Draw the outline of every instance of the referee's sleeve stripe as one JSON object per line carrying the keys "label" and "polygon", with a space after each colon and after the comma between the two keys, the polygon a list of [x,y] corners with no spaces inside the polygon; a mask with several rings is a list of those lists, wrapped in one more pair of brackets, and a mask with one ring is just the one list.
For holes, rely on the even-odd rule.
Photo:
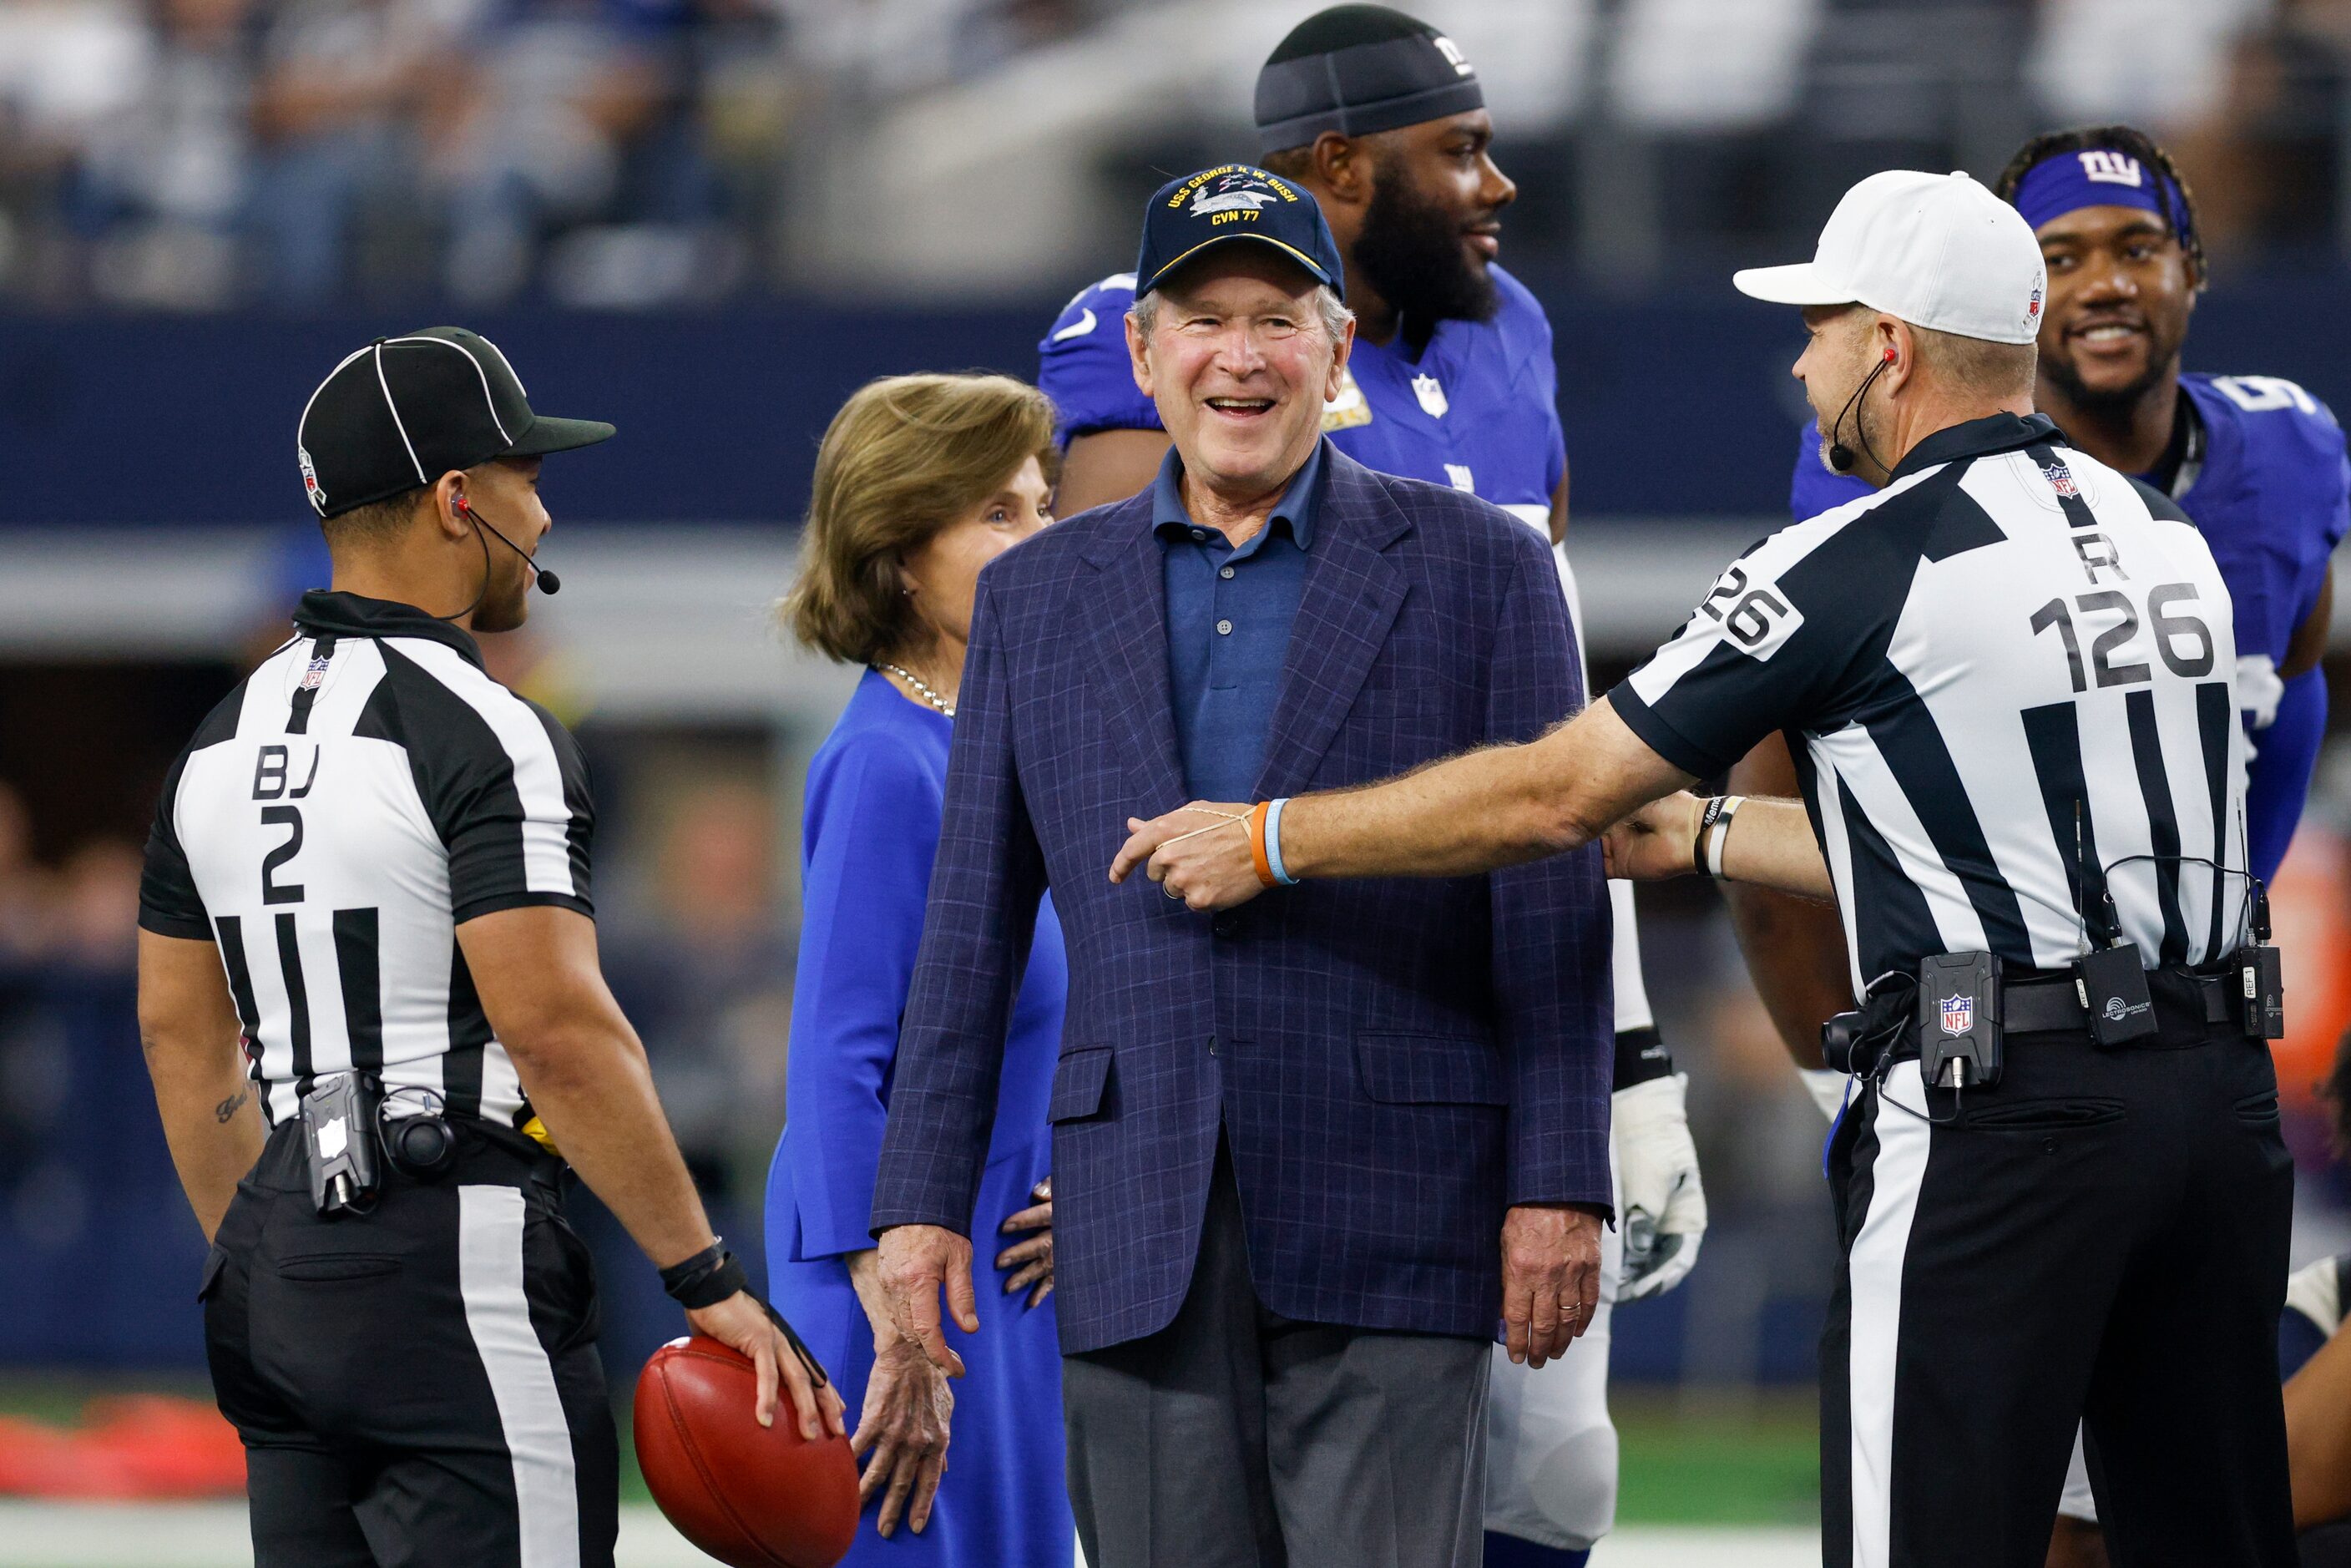
{"label": "referee's sleeve stripe", "polygon": [[572,813],[566,794],[562,766],[551,739],[530,706],[477,669],[452,648],[423,639],[400,639],[397,647],[480,716],[506,754],[512,769],[512,783],[524,811],[520,830],[526,887],[530,891],[587,897],[587,891],[575,879],[570,841]]}

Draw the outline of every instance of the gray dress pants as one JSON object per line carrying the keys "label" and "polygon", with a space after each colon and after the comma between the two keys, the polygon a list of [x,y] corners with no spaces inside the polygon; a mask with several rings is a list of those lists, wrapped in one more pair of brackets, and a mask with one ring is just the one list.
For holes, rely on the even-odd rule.
{"label": "gray dress pants", "polygon": [[1169,1326],[1143,1339],[1063,1358],[1070,1499],[1091,1568],[1479,1568],[1482,1555],[1486,1405],[1491,1351],[1484,1339],[1373,1331],[1290,1320],[1263,1307],[1251,1282],[1238,1195],[1220,1141],[1195,1271],[1185,1302]]}

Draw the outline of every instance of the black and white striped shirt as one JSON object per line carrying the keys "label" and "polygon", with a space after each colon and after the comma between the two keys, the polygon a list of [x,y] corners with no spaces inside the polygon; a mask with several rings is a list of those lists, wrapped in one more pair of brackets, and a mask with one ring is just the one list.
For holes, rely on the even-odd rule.
{"label": "black and white striped shirt", "polygon": [[1611,706],[1651,748],[1692,775],[1717,777],[1772,730],[1786,730],[1839,899],[1857,986],[1938,952],[1990,950],[2013,968],[2061,969],[2076,960],[2084,940],[2083,869],[2105,870],[2122,935],[2137,942],[2147,965],[2217,960],[2241,940],[2245,740],[2236,718],[2231,600],[2207,545],[2175,505],[2157,492],[2069,447],[2044,416],[1994,415],[1941,431],[1908,454],[1885,489],[1771,536],[1728,569],[1682,631],[1611,695]]}
{"label": "black and white striped shirt", "polygon": [[266,660],[208,717],[169,774],[147,852],[140,924],[162,936],[216,941],[242,1024],[250,1070],[272,1124],[289,1117],[318,1075],[355,1069],[443,1093],[450,1111],[522,1126],[531,1116],[512,1061],[493,1035],[455,934],[458,924],[501,909],[550,904],[589,914],[592,806],[578,743],[548,712],[491,679],[469,634],[412,607],[341,593],[311,592],[297,612],[298,636]]}

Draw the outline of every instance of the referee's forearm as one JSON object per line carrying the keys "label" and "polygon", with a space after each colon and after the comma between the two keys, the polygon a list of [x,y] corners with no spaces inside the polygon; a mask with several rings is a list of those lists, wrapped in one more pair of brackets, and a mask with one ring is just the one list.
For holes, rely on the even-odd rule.
{"label": "referee's forearm", "polygon": [[705,1249],[714,1234],[657,1096],[646,1058],[632,1030],[616,1016],[609,1023],[548,1030],[528,1039],[503,1036],[528,1101],[568,1162],[658,1267],[668,1267]]}
{"label": "referee's forearm", "polygon": [[1437,762],[1375,786],[1299,797],[1284,807],[1280,842],[1287,872],[1296,877],[1454,876],[1476,874],[1578,848],[1593,836],[1568,818],[1543,782],[1539,744],[1489,747]]}
{"label": "referee's forearm", "polygon": [[258,1159],[266,1134],[238,1044],[242,1028],[227,991],[222,965],[212,942],[162,936],[142,928],[139,935],[139,1022],[141,1043],[171,1154],[183,1188],[208,1241],[216,1233],[239,1182]]}
{"label": "referee's forearm", "polygon": [[224,1052],[221,1040],[183,1038],[162,1033],[142,1039],[160,1116],[175,1169],[207,1241],[214,1236],[240,1182],[258,1160],[266,1137],[253,1088],[237,1064],[233,1039]]}

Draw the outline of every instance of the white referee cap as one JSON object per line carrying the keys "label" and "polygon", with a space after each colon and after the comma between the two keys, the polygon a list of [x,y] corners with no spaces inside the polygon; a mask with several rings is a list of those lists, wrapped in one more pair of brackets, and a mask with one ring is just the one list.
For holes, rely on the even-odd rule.
{"label": "white referee cap", "polygon": [[1980,340],[2015,344],[2034,342],[2041,324],[2047,277],[2039,244],[2023,216],[1963,172],[1938,175],[1909,171],[1887,171],[1867,177],[1848,190],[1823,227],[1813,262],[1737,271],[1733,285],[1750,297],[1784,305],[1822,306],[1859,303],[1920,327]]}

